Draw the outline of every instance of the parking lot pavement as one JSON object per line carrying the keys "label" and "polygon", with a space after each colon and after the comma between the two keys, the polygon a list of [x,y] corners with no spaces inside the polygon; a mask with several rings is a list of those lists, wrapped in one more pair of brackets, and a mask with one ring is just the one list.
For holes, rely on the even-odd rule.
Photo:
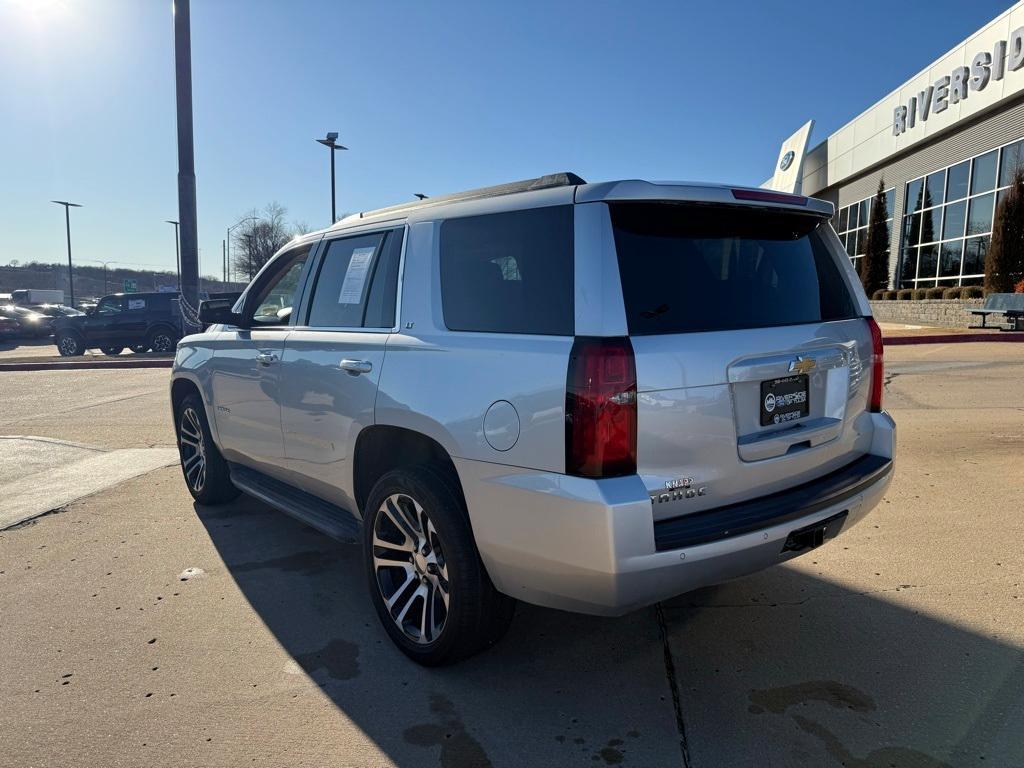
{"label": "parking lot pavement", "polygon": [[169,399],[169,371],[164,369],[106,371],[90,370],[16,372],[6,371],[0,374],[0,435],[26,435],[48,437],[108,448],[135,448],[174,445]]}
{"label": "parking lot pavement", "polygon": [[[956,344],[888,350],[887,405],[899,421],[898,475],[882,506],[849,534],[785,566],[616,619],[599,619],[521,606],[511,630],[497,647],[456,667],[426,671],[407,661],[384,637],[365,593],[361,559],[356,545],[333,542],[246,497],[221,508],[194,508],[176,468],[158,469],[0,537],[0,765],[87,765],[544,766],[621,764],[643,766],[1019,766],[1024,759],[1024,595],[1021,588],[1024,493],[1019,451],[1024,437],[1024,350],[1014,345]],[[96,382],[88,386],[94,418],[111,425],[121,404]],[[122,383],[144,394],[155,371],[131,371]],[[171,441],[167,412],[145,429],[160,440]],[[86,422],[72,410],[74,430]],[[37,412],[19,405],[22,420]]]}

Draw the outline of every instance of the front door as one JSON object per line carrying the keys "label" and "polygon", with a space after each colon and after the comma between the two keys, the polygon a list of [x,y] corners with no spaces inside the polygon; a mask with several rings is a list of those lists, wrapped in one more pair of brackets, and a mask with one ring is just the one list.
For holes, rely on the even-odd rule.
{"label": "front door", "polygon": [[394,229],[325,241],[312,281],[304,321],[295,327],[285,343],[281,390],[282,423],[285,446],[285,466],[294,479],[312,492],[356,513],[351,486],[353,446],[360,431],[374,423],[374,408],[387,338],[397,323],[395,314],[398,272],[404,230]]}
{"label": "front door", "polygon": [[107,346],[114,342],[118,333],[118,322],[125,312],[125,300],[123,296],[115,295],[102,298],[94,309],[87,316],[84,323],[87,331],[87,345],[92,347]]}
{"label": "front door", "polygon": [[283,458],[283,441],[281,429],[279,397],[281,366],[286,339],[292,328],[292,310],[297,304],[304,279],[311,246],[306,244],[278,257],[247,291],[239,327],[227,327],[217,340],[212,380],[214,411],[222,451],[227,459],[270,472]]}

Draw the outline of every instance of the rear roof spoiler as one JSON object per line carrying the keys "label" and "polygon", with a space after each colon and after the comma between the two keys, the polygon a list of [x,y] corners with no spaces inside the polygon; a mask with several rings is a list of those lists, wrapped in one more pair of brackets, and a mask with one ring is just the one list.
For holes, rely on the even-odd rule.
{"label": "rear roof spoiler", "polygon": [[804,211],[831,218],[834,213],[833,203],[818,199],[758,188],[683,182],[650,182],[639,179],[581,185],[576,189],[576,203],[622,201],[671,201],[733,205],[750,205]]}

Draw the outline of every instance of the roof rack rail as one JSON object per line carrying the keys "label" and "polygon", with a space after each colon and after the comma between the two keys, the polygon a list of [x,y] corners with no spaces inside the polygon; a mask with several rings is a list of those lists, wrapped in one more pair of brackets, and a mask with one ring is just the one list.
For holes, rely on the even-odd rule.
{"label": "roof rack rail", "polygon": [[354,214],[341,220],[340,223],[353,218],[363,218],[422,208],[443,203],[493,197],[529,191],[586,184],[585,180],[576,174],[569,172],[561,172],[530,179],[481,188],[435,197],[428,197],[423,199]]}

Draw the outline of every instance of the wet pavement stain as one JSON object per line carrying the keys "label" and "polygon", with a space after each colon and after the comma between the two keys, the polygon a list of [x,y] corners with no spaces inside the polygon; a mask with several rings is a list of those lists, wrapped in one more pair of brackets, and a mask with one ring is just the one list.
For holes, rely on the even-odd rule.
{"label": "wet pavement stain", "polygon": [[871,697],[855,688],[835,681],[813,681],[782,687],[750,691],[749,698],[751,703],[748,710],[751,714],[762,714],[765,710],[777,714],[783,714],[789,707],[814,701],[823,702],[837,709],[847,709],[859,712],[873,711],[876,707]]}
{"label": "wet pavement stain", "polygon": [[331,641],[323,648],[308,653],[295,655],[294,660],[312,677],[317,670],[323,669],[332,680],[351,680],[360,674],[358,659],[360,649],[357,645],[341,639],[336,639]]}
{"label": "wet pavement stain", "polygon": [[819,723],[799,715],[792,716],[802,730],[816,737],[822,741],[827,752],[845,768],[891,768],[895,766],[899,768],[952,768],[949,764],[913,749],[902,747],[886,747],[872,751],[865,758],[857,758],[845,747],[835,735]]}
{"label": "wet pavement stain", "polygon": [[403,738],[407,743],[422,747],[441,746],[439,765],[443,768],[494,768],[481,744],[467,732],[464,724],[458,716],[453,703],[441,694],[431,694],[430,709],[437,717],[441,724],[425,723],[412,726],[403,731]]}

